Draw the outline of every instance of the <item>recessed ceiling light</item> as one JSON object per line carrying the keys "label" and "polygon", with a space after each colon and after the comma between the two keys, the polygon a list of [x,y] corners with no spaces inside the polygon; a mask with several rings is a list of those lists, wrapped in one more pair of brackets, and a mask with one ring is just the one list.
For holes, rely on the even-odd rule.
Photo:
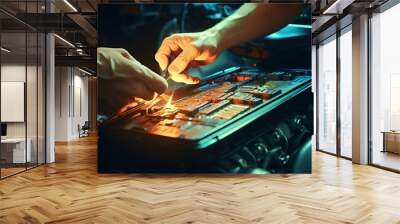
{"label": "recessed ceiling light", "polygon": [[75,48],[75,45],[74,45],[70,42],[60,36],[56,34],[54,34],[54,36],[69,46],[73,48]]}
{"label": "recessed ceiling light", "polygon": [[67,0],[63,0],[66,5],[68,5],[68,7],[72,9],[74,12],[78,12],[78,10]]}
{"label": "recessed ceiling light", "polygon": [[4,47],[1,47],[1,51],[8,53],[9,53],[11,52],[12,51]]}
{"label": "recessed ceiling light", "polygon": [[78,67],[78,71],[79,70],[84,73],[90,76],[94,75],[93,74],[85,70]]}
{"label": "recessed ceiling light", "polygon": [[354,2],[356,0],[335,0],[327,9],[326,8],[322,14],[326,15],[333,14],[342,14],[344,9],[346,8]]}
{"label": "recessed ceiling light", "polygon": [[322,14],[325,14],[332,13],[331,10],[337,7],[337,6],[340,1],[341,0],[337,0],[326,9],[324,11]]}

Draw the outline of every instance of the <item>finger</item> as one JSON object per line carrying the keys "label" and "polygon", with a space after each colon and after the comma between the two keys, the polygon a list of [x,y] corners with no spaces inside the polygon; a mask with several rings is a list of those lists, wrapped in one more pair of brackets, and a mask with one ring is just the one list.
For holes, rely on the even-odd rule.
{"label": "finger", "polygon": [[196,77],[191,76],[185,73],[180,73],[178,74],[171,74],[171,78],[173,81],[188,84],[196,84],[200,82],[200,79]]}
{"label": "finger", "polygon": [[198,52],[196,48],[192,47],[187,47],[189,48],[183,49],[183,50],[171,63],[168,67],[168,71],[172,74],[177,74],[181,73],[186,70],[188,70],[188,66],[190,62],[191,62],[195,59],[198,54]]}
{"label": "finger", "polygon": [[154,91],[148,88],[147,85],[141,82],[138,82],[132,81],[130,87],[131,87],[129,93],[133,96],[142,98],[146,100],[150,100],[152,99],[154,95]]}
{"label": "finger", "polygon": [[197,59],[193,61],[190,62],[188,66],[188,68],[194,68],[210,64],[214,62],[215,60],[215,58],[211,58],[213,59],[205,60],[197,60]]}
{"label": "finger", "polygon": [[154,91],[152,89],[148,88],[146,84],[142,81],[133,79],[131,80],[119,79],[116,83],[117,86],[114,87],[115,91],[118,91],[119,97],[120,98],[125,100],[123,101],[131,101],[134,97],[138,97],[142,98],[146,100],[150,100],[152,99],[154,95]]}
{"label": "finger", "polygon": [[168,87],[168,83],[164,78],[150,70],[150,69],[143,65],[139,62],[135,60],[130,60],[122,56],[118,58],[117,57],[116,62],[111,63],[113,71],[117,76],[121,76],[127,78],[129,78],[142,81],[147,87],[155,92],[159,93],[163,93]]}
{"label": "finger", "polygon": [[160,70],[165,70],[168,65],[169,61],[168,56],[165,55],[157,52],[155,56],[155,59],[159,65],[159,67],[162,69]]}
{"label": "finger", "polygon": [[134,60],[133,56],[131,56],[131,54],[126,50],[122,48],[119,48],[121,49],[117,49],[120,51],[121,55],[128,59]]}
{"label": "finger", "polygon": [[154,92],[148,89],[146,85],[136,80],[127,80],[123,78],[119,78],[111,81],[103,79],[99,82],[99,89],[107,93],[100,96],[99,107],[99,111],[104,114],[110,116],[114,115],[116,113],[123,107],[134,99],[134,97],[139,97],[147,100],[151,100],[153,96]]}
{"label": "finger", "polygon": [[150,77],[148,78],[142,79],[145,81],[145,85],[151,90],[156,93],[161,94],[165,92],[168,88],[168,84],[167,80],[159,75],[148,68],[144,66],[142,68],[146,77]]}
{"label": "finger", "polygon": [[155,60],[158,62],[161,69],[161,70],[165,70],[170,62],[169,60],[174,52],[176,52],[180,50],[179,46],[175,43],[174,38],[167,38],[165,39],[164,39],[161,45],[155,55]]}

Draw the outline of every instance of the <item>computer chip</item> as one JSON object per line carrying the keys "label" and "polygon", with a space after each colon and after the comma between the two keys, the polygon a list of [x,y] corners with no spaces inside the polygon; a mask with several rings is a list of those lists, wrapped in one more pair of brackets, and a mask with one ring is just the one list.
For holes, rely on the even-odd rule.
{"label": "computer chip", "polygon": [[241,105],[231,104],[227,106],[213,114],[211,117],[216,118],[224,119],[225,120],[229,120],[233,118],[239,114],[243,112],[249,108],[249,106]]}
{"label": "computer chip", "polygon": [[229,97],[229,98],[233,104],[247,105],[254,106],[258,105],[258,104],[262,103],[262,99],[254,96],[254,95],[250,93],[246,93],[238,92]]}
{"label": "computer chip", "polygon": [[217,103],[211,104],[209,104],[211,105],[205,108],[200,111],[200,114],[208,115],[222,108],[230,103],[230,101],[228,100],[224,100]]}

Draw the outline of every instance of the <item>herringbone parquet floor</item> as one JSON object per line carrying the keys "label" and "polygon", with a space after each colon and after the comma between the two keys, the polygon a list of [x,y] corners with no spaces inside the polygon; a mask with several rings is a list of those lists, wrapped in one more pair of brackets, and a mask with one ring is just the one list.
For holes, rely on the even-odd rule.
{"label": "herringbone parquet floor", "polygon": [[172,176],[113,174],[96,174],[96,139],[92,137],[80,141],[57,145],[57,163],[40,167],[7,179],[0,181],[0,223],[154,223],[374,223],[400,223],[400,175],[367,166],[352,165],[351,162],[318,152],[313,153],[313,175],[219,176],[206,175],[202,176],[182,175]]}

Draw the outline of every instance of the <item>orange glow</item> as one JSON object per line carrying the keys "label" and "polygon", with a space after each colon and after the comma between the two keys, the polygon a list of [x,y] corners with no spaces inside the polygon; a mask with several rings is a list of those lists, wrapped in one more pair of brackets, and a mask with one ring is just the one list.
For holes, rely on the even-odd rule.
{"label": "orange glow", "polygon": [[164,106],[164,108],[169,109],[175,109],[175,106],[172,104],[173,94],[171,94],[167,102]]}
{"label": "orange glow", "polygon": [[151,101],[155,100],[158,96],[158,93],[155,92],[153,97]]}
{"label": "orange glow", "polygon": [[253,77],[249,76],[241,75],[237,75],[235,76],[236,80],[241,82],[242,81],[246,81],[251,79]]}
{"label": "orange glow", "polygon": [[134,100],[131,102],[130,102],[124,106],[119,110],[118,114],[120,114],[127,111],[128,110],[138,105],[138,102]]}
{"label": "orange glow", "polygon": [[[119,114],[123,113],[136,106],[141,102],[145,101],[144,99],[137,97],[133,97],[133,100],[124,106],[119,110],[117,114]],[[149,101],[151,105],[157,103],[156,98],[157,100],[158,94],[156,93],[155,92],[153,98]]]}
{"label": "orange glow", "polygon": [[[155,92],[153,98],[145,103],[147,109],[152,107],[159,102],[160,102],[160,97],[162,100],[166,100],[168,96],[168,98],[167,102],[164,105],[164,109],[166,109],[173,110],[177,108],[172,104],[173,97],[173,93],[170,95],[169,96],[165,94],[159,95],[156,93]],[[117,115],[119,115],[131,109],[136,106],[140,103],[145,101],[144,99],[136,97],[134,97],[134,99],[130,102],[124,106],[118,111]]]}

